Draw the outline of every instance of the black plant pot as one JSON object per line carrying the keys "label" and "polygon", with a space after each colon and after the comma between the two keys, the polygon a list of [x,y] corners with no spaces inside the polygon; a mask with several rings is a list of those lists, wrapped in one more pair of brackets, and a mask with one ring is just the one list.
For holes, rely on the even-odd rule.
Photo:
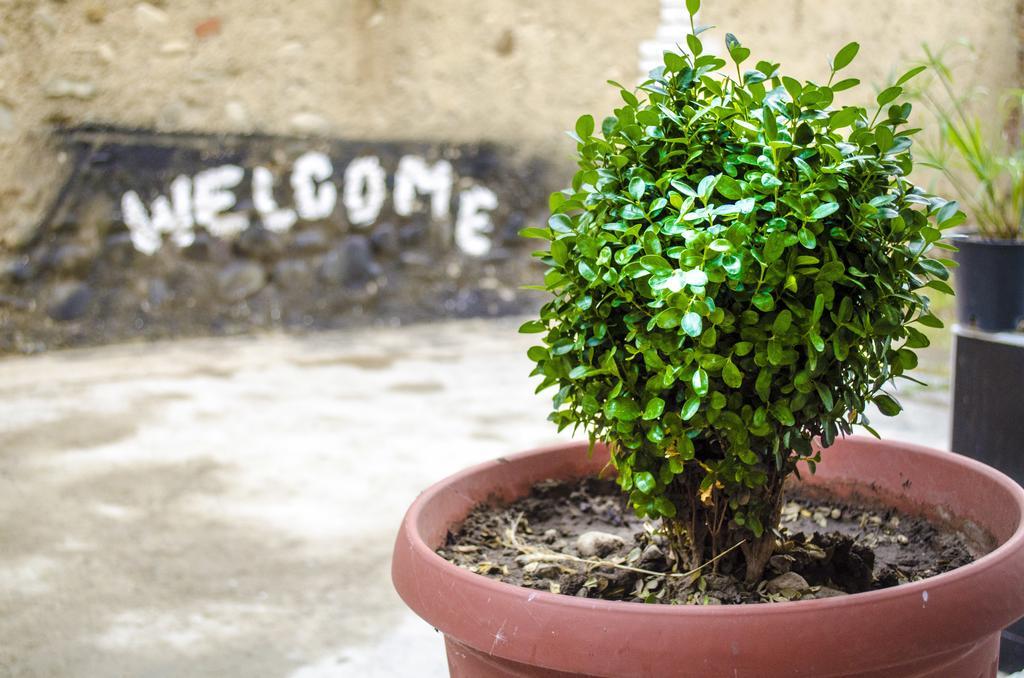
{"label": "black plant pot", "polygon": [[990,332],[1012,331],[1018,329],[1024,321],[1024,241],[994,240],[972,237],[955,242],[960,251],[955,255],[959,265],[957,272],[957,297],[958,320],[962,325]]}

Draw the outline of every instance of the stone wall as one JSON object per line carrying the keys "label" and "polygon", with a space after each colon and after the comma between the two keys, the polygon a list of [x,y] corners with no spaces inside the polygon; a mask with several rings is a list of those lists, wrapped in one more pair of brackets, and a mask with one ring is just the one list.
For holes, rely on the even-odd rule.
{"label": "stone wall", "polygon": [[819,79],[828,73],[827,60],[846,43],[857,40],[862,46],[859,54],[849,73],[879,88],[923,56],[922,45],[926,43],[936,49],[957,43],[969,43],[976,51],[968,60],[966,50],[962,54],[964,64],[958,73],[963,86],[995,91],[1020,85],[1019,47],[1021,26],[1019,0],[987,0],[976,2],[949,0],[859,0],[855,2],[840,2],[833,0],[779,0],[755,3],[748,0],[711,0],[705,2],[704,21],[724,28],[736,34],[755,55],[769,55],[795,77],[802,79]]}
{"label": "stone wall", "polygon": [[468,0],[229,0],[222,2],[38,1],[0,0],[0,153],[0,351],[23,351],[134,338],[243,331],[255,327],[310,327],[511,312],[532,303],[518,287],[529,279],[530,245],[515,237],[518,228],[546,219],[547,194],[567,181],[573,145],[564,133],[584,110],[610,110],[617,94],[603,82],[635,77],[637,44],[657,26],[656,0],[626,3],[584,0],[481,3]]}
{"label": "stone wall", "polygon": [[564,163],[573,149],[564,133],[584,110],[609,110],[618,98],[605,79],[628,80],[635,75],[638,43],[654,33],[658,19],[657,0],[495,0],[220,0],[0,0],[0,171],[0,236],[10,247],[31,236],[70,168],[52,128],[57,125],[107,124],[158,131],[295,135],[358,140],[501,143]]}
{"label": "stone wall", "polygon": [[[301,327],[509,312],[532,303],[518,285],[531,277],[528,245],[513,238],[519,226],[544,219],[545,195],[567,181],[573,145],[563,133],[583,111],[602,117],[616,105],[617,95],[604,80],[633,81],[660,50],[683,37],[682,0],[526,0],[486,2],[462,0],[226,0],[214,4],[195,0],[0,0],[0,352],[145,337],[235,331],[272,326]],[[796,77],[818,78],[829,56],[853,38],[864,46],[851,74],[879,84],[919,55],[922,41],[938,46],[963,38],[978,46],[977,56],[960,73],[969,84],[994,91],[1019,84],[1019,0],[973,3],[927,0],[839,2],[705,0],[700,21],[721,26],[708,35],[713,45],[730,29],[760,56],[779,61]],[[335,191],[330,214],[305,209],[327,184]],[[437,188],[435,172],[450,171],[450,188]]]}

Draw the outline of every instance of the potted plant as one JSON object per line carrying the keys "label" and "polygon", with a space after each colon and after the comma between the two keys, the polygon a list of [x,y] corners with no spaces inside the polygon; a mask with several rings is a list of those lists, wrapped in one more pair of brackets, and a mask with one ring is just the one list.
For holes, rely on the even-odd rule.
{"label": "potted plant", "polygon": [[[948,293],[946,261],[930,256],[943,228],[963,219],[957,206],[912,185],[910,104],[899,102],[904,84],[922,71],[916,68],[879,93],[873,109],[833,105],[835,94],[859,84],[839,75],[858,53],[854,42],[837,52],[826,83],[798,82],[765,60],[744,71],[750,52],[729,34],[725,44],[733,66],[704,50],[694,25],[686,54],[665,53],[664,62],[636,92],[620,87],[624,104],[599,127],[589,115],[576,123],[580,169],[568,190],[552,195],[549,226],[523,232],[546,241],[544,287],[552,297],[522,331],[543,334],[544,345],[529,349],[543,388],[556,388],[552,418],[559,428],[582,427],[591,440],[498,460],[443,480],[418,498],[404,519],[394,552],[393,578],[400,596],[445,635],[452,676],[905,676],[994,675],[999,629],[1024,613],[1024,490],[998,472],[959,456],[846,436],[857,423],[872,431],[866,413],[872,403],[886,416],[901,409],[884,387],[916,366],[915,350],[928,342],[916,325],[940,326],[928,307],[930,292]],[[901,510],[948,519],[990,541],[987,556],[942,575],[885,589],[832,598],[754,605],[662,605],[583,598],[510,585],[456,566],[435,552],[482,502],[519,500],[541,481],[593,475],[610,471],[636,514],[653,523],[672,565],[667,577],[684,578],[695,586],[718,568],[740,573],[738,586],[762,590],[767,564],[780,546],[779,522],[786,485],[795,476],[840,498],[869,497]],[[609,563],[566,555],[597,569]],[[687,0],[692,26],[700,1]]]}
{"label": "potted plant", "polygon": [[1009,92],[1010,106],[986,106],[988,112],[1005,110],[1009,113],[1003,121],[984,120],[971,112],[970,103],[984,100],[974,91],[959,95],[954,87],[951,67],[943,58],[926,47],[925,63],[929,68],[931,86],[922,89],[921,96],[938,123],[937,137],[925,146],[925,165],[938,171],[948,182],[971,216],[970,227],[956,240],[957,252],[958,319],[962,325],[990,332],[1024,330],[1024,148],[1021,130],[1021,111],[1024,104],[1024,90]]}
{"label": "potted plant", "polygon": [[[940,126],[938,136],[925,146],[925,165],[938,171],[946,179],[971,214],[971,228],[956,237],[958,305],[954,366],[952,449],[995,467],[1020,482],[1024,481],[1024,461],[1019,442],[1024,439],[1024,424],[1019,397],[1006,397],[1024,384],[1024,308],[1024,152],[1020,130],[1024,91],[1015,89],[1008,98],[1009,107],[989,106],[988,111],[1007,110],[1007,117],[997,121],[1003,136],[986,130],[993,129],[969,111],[971,102],[985,101],[974,91],[962,96],[954,89],[952,70],[944,55],[925,48],[925,64],[932,75],[919,94]],[[1003,632],[1000,667],[1008,672],[1024,669],[1024,621]]]}

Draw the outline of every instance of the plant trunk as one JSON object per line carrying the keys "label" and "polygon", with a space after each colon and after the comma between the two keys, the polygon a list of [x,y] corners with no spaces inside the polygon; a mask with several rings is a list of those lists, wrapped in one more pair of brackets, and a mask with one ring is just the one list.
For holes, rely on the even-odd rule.
{"label": "plant trunk", "polygon": [[783,487],[785,476],[780,473],[777,478],[772,478],[766,493],[764,504],[766,511],[766,515],[762,517],[763,532],[759,538],[747,530],[746,542],[741,546],[745,559],[745,583],[752,586],[762,579],[764,572],[776,546],[776,530],[780,522],[783,499]]}
{"label": "plant trunk", "polygon": [[[718,488],[701,496],[700,485],[703,475],[689,468],[677,477],[672,498],[679,509],[676,517],[664,521],[670,547],[683,571],[697,570],[711,563],[709,571],[717,572],[723,561],[718,558],[728,550],[740,545],[736,555],[742,554],[745,582],[750,586],[760,581],[776,546],[776,530],[780,521],[783,498],[783,485],[787,474],[772,470],[765,486],[751,490],[745,489],[743,498],[735,497],[738,509],[730,508],[730,496]],[[751,529],[736,524],[734,517],[737,512],[756,516],[763,528],[759,537]],[[730,561],[738,565],[738,559],[730,554]]]}

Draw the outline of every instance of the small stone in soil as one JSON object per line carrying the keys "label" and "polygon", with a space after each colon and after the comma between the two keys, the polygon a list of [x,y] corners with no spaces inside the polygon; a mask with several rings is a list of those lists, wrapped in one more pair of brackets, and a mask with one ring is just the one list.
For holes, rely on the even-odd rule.
{"label": "small stone in soil", "polygon": [[594,557],[603,557],[611,553],[625,544],[624,540],[620,537],[605,532],[595,531],[590,531],[579,536],[576,542],[576,549],[580,556],[585,558]]}
{"label": "small stone in soil", "polygon": [[800,592],[804,591],[810,587],[807,580],[799,574],[792,572],[787,572],[768,581],[766,587],[769,592],[777,594],[790,590]]}
{"label": "small stone in soil", "polygon": [[652,543],[644,549],[640,557],[640,562],[645,564],[655,562],[663,559],[664,555],[661,549],[657,545]]}

